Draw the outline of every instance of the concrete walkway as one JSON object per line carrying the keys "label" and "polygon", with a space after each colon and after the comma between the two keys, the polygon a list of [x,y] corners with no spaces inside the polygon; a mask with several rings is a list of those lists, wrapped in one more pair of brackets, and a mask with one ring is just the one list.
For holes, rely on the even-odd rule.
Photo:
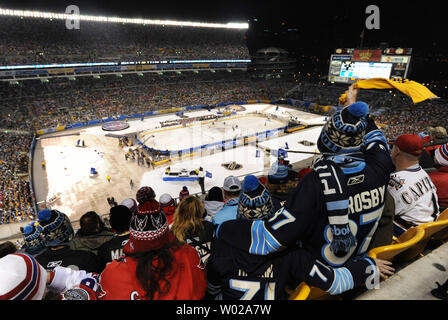
{"label": "concrete walkway", "polygon": [[437,288],[436,281],[442,284],[448,279],[448,243],[445,243],[428,254],[399,271],[391,277],[380,283],[380,288],[370,290],[358,296],[355,300],[441,300],[431,295],[431,290]]}

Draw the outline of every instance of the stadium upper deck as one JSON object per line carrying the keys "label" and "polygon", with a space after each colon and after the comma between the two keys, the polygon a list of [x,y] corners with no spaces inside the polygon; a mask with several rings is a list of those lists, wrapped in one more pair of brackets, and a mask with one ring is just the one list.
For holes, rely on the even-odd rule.
{"label": "stadium upper deck", "polygon": [[110,23],[87,21],[80,21],[80,29],[66,29],[65,20],[9,16],[0,16],[0,50],[3,54],[0,58],[0,65],[17,65],[86,62],[134,61],[176,59],[249,59],[249,53],[245,41],[245,29],[198,28],[185,26],[176,26]]}

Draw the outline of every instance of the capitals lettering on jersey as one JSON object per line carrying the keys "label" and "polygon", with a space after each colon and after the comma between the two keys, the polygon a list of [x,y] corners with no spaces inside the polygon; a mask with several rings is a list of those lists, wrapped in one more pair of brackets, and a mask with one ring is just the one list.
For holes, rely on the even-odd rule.
{"label": "capitals lettering on jersey", "polygon": [[401,199],[407,204],[410,205],[414,201],[419,201],[419,200],[425,193],[430,192],[436,191],[436,189],[429,177],[423,177],[413,184],[411,185],[400,194]]}

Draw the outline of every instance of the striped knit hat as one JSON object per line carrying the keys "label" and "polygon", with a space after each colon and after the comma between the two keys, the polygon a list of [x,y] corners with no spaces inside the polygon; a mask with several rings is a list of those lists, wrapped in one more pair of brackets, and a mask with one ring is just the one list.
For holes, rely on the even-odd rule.
{"label": "striped knit hat", "polygon": [[289,178],[288,173],[288,167],[283,164],[279,161],[276,161],[271,167],[268,173],[268,182],[272,184],[280,184],[288,182]]}
{"label": "striped knit hat", "polygon": [[448,166],[448,143],[444,143],[446,144],[440,146],[439,148],[435,150],[434,158],[439,165],[444,166]]}
{"label": "striped knit hat", "polygon": [[35,258],[30,255],[21,253],[12,253],[0,259],[0,300],[42,300],[45,293],[47,277],[47,271],[37,262]]}
{"label": "striped knit hat", "polygon": [[364,137],[367,126],[367,122],[366,118],[369,113],[369,106],[365,103],[360,101],[352,104],[335,113],[326,123],[322,130],[317,144],[319,151],[323,154],[343,154],[357,152],[359,151],[364,142]]}
{"label": "striped knit hat", "polygon": [[72,240],[74,236],[74,231],[71,223],[67,215],[57,210],[44,209],[38,212],[38,221],[42,228],[42,233],[45,238],[45,242],[46,246],[50,247],[64,245],[68,244]]}
{"label": "striped knit hat", "polygon": [[242,191],[239,197],[239,202],[237,210],[237,217],[240,218],[250,220],[257,220],[268,219],[272,216],[274,212],[274,208],[270,194],[263,184],[261,184],[257,178],[253,175],[249,175],[244,178],[242,185]]}
{"label": "striped knit hat", "polygon": [[45,239],[42,233],[43,229],[37,221],[33,221],[33,222],[20,229],[22,233],[25,244],[24,248],[26,252],[33,255],[38,253],[45,248]]}

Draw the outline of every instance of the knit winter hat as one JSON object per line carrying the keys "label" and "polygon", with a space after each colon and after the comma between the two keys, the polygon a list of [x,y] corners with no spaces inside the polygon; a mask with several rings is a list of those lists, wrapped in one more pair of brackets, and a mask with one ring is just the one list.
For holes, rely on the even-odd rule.
{"label": "knit winter hat", "polygon": [[271,217],[274,213],[274,209],[271,197],[269,191],[259,181],[254,175],[249,175],[244,178],[242,185],[242,192],[240,193],[239,202],[237,210],[237,217],[250,220],[258,220],[267,219]]}
{"label": "knit winter hat", "polygon": [[135,213],[137,208],[137,204],[136,200],[135,200],[131,198],[126,198],[128,199],[124,199],[121,204],[122,205],[126,206],[132,213]]}
{"label": "knit winter hat", "polygon": [[42,228],[42,233],[45,238],[45,242],[46,246],[57,246],[67,244],[71,241],[74,235],[74,231],[71,223],[68,217],[63,213],[57,210],[44,209],[38,212],[38,221]]}
{"label": "knit winter hat", "polygon": [[151,187],[147,186],[143,186],[145,187],[142,187],[137,191],[136,198],[139,205],[145,203],[143,202],[149,201],[155,199],[156,196],[154,191]]}
{"label": "knit winter hat", "polygon": [[268,173],[268,182],[272,184],[282,184],[288,182],[289,178],[288,171],[288,167],[285,165],[279,162],[274,162],[270,169]]}
{"label": "knit winter hat", "polygon": [[132,217],[132,213],[130,209],[127,207],[123,205],[117,205],[119,206],[112,207],[110,210],[110,216],[109,223],[110,221],[110,226],[117,231],[121,232],[129,230],[130,222]]}
{"label": "knit winter hat", "polygon": [[445,144],[436,149],[434,154],[434,158],[439,165],[444,166],[448,166],[448,143],[445,143]]}
{"label": "knit winter hat", "polygon": [[123,248],[123,252],[126,254],[155,250],[161,248],[165,243],[170,242],[174,239],[173,236],[169,230],[167,218],[161,209],[160,204],[155,200],[151,200],[145,202],[137,207],[137,212],[132,217],[130,225],[130,233],[129,240]]}
{"label": "knit winter hat", "polygon": [[159,201],[161,207],[169,206],[173,206],[175,205],[174,200],[169,193],[165,193],[160,196]]}
{"label": "knit winter hat", "polygon": [[210,201],[221,201],[221,203],[224,199],[222,190],[220,187],[214,186],[209,190],[205,200]]}
{"label": "knit winter hat", "polygon": [[317,145],[320,152],[324,154],[342,154],[351,153],[359,151],[364,141],[364,137],[367,126],[367,120],[366,118],[369,113],[369,106],[364,102],[359,101],[348,106],[335,113],[326,123],[321,132]]}
{"label": "knit winter hat", "polygon": [[33,221],[33,222],[20,229],[22,233],[25,244],[25,248],[26,252],[33,255],[36,254],[45,248],[45,241],[44,237],[42,233],[42,228],[37,221]]}
{"label": "knit winter hat", "polygon": [[0,300],[42,300],[46,289],[47,273],[45,269],[37,262],[35,258],[28,254],[20,253],[11,253],[0,259]]}

